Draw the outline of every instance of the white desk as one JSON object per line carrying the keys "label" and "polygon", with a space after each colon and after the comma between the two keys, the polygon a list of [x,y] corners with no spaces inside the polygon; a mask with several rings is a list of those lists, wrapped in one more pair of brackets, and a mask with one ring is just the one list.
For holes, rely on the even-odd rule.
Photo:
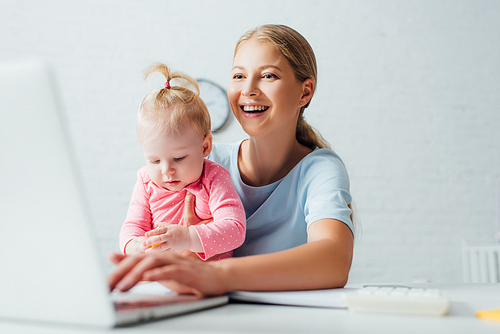
{"label": "white desk", "polygon": [[18,333],[45,333],[49,334],[70,333],[141,333],[181,333],[185,334],[198,333],[343,333],[441,333],[465,333],[469,334],[486,333],[500,333],[500,322],[479,319],[475,317],[475,310],[500,308],[500,284],[441,284],[419,285],[414,284],[410,286],[433,287],[442,289],[452,302],[449,316],[441,317],[394,316],[369,314],[355,314],[345,310],[299,307],[232,303],[228,305],[212,309],[130,327],[110,329],[24,324],[12,322],[0,322],[0,334]]}

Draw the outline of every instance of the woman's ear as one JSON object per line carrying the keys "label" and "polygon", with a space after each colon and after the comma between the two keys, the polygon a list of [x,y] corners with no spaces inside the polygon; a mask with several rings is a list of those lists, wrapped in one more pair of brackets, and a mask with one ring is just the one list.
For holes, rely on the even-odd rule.
{"label": "woman's ear", "polygon": [[212,149],[212,139],[213,139],[211,134],[207,134],[203,140],[202,144],[203,152],[203,156],[206,157],[209,155]]}
{"label": "woman's ear", "polygon": [[307,78],[302,84],[302,94],[300,102],[300,107],[301,107],[307,104],[311,99],[313,95],[314,91],[314,82],[311,78]]}

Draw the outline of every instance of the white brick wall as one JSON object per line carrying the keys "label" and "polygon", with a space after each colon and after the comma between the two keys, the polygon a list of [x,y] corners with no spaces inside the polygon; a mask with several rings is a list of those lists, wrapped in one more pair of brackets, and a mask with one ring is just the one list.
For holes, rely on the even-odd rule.
{"label": "white brick wall", "polygon": [[[495,228],[495,184],[500,175],[500,29],[500,3],[495,1],[301,1],[167,1],[90,1],[80,2],[15,0],[0,3],[0,61],[39,56],[53,66],[78,160],[89,197],[103,256],[111,250],[117,250],[117,236],[126,211],[136,171],[143,163],[134,130],[135,113],[140,101],[154,86],[145,84],[141,77],[143,69],[153,61],[164,61],[199,78],[208,78],[226,87],[229,81],[233,48],[237,38],[249,28],[265,23],[283,23],[296,28],[309,40],[316,52],[319,65],[318,89],[306,116],[326,137],[345,161],[351,176],[352,190],[363,230],[357,242],[351,280],[358,282],[406,282],[411,281],[462,282],[461,245],[463,240],[474,243],[493,242]],[[214,138],[220,142],[232,142],[245,136],[232,118],[227,127]],[[27,89],[37,84],[29,81]]]}

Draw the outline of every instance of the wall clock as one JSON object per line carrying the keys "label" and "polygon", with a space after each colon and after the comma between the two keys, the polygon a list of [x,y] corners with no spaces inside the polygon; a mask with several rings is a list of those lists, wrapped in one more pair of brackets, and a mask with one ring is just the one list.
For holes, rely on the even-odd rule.
{"label": "wall clock", "polygon": [[200,96],[205,103],[210,113],[211,119],[211,131],[216,132],[224,125],[228,118],[230,110],[229,104],[226,91],[222,87],[215,83],[211,81],[204,79],[197,79],[200,90]]}

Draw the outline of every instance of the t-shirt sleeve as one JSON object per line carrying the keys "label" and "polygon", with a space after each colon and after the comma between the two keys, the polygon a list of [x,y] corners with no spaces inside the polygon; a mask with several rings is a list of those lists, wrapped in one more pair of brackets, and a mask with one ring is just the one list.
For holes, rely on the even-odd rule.
{"label": "t-shirt sleeve", "polygon": [[315,159],[310,159],[307,164],[302,167],[301,174],[301,180],[299,189],[302,193],[302,199],[303,207],[306,223],[308,227],[317,220],[329,218],[338,220],[344,223],[353,231],[353,225],[350,216],[352,212],[348,205],[351,203],[351,196],[349,190],[349,177],[344,164],[336,154],[329,150],[323,149],[315,155]]}
{"label": "t-shirt sleeve", "polygon": [[213,147],[211,152],[207,158],[208,159],[222,166],[228,170],[228,171],[232,171],[234,161],[232,161],[232,157],[237,155],[241,141],[230,144],[213,143]]}
{"label": "t-shirt sleeve", "polygon": [[149,204],[149,194],[145,187],[147,173],[142,169],[137,172],[137,180],[134,187],[126,218],[122,226],[119,237],[120,249],[124,254],[126,245],[134,238],[139,236],[143,236],[147,231],[151,230],[152,215]]}
{"label": "t-shirt sleeve", "polygon": [[209,193],[209,205],[213,218],[213,222],[206,224],[193,226],[199,236],[203,249],[203,253],[197,254],[204,260],[209,259],[215,255],[227,252],[235,249],[243,244],[245,238],[246,224],[245,212],[243,206],[235,188],[232,183],[229,172],[223,167],[214,163],[210,163],[206,165],[207,170],[203,178],[203,182]]}

